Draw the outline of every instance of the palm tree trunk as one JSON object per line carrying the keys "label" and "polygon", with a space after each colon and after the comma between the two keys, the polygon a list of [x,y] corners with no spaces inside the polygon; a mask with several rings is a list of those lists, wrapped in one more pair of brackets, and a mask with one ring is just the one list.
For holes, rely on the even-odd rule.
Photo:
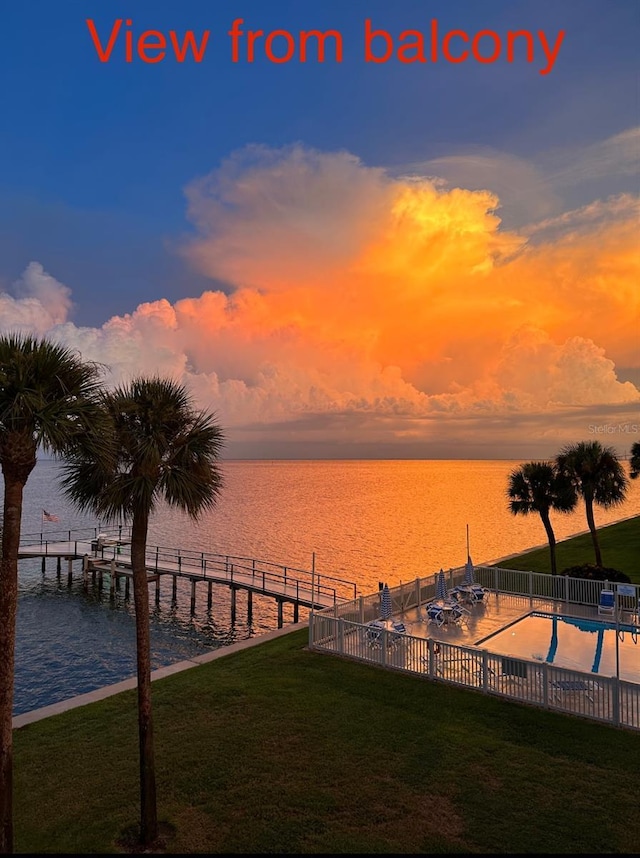
{"label": "palm tree trunk", "polygon": [[13,854],[13,755],[12,726],[14,687],[16,624],[18,592],[17,578],[24,482],[8,473],[9,468],[4,468],[5,485],[2,539],[2,557],[0,570],[0,854]]}
{"label": "palm tree trunk", "polygon": [[145,557],[148,526],[148,515],[146,511],[134,514],[132,524],[132,563],[136,627],[139,748],[141,813],[140,822],[140,841],[143,846],[150,846],[157,837],[157,808],[151,689],[149,602],[149,591]]}
{"label": "palm tree trunk", "polygon": [[556,552],[556,541],[554,532],[550,520],[548,512],[544,511],[540,511],[540,515],[546,532],[549,544],[551,568],[551,575],[557,575]]}
{"label": "palm tree trunk", "polygon": [[585,495],[585,501],[586,515],[588,524],[591,534],[595,555],[596,565],[602,568],[602,559],[594,516],[593,507],[593,498],[589,495]]}

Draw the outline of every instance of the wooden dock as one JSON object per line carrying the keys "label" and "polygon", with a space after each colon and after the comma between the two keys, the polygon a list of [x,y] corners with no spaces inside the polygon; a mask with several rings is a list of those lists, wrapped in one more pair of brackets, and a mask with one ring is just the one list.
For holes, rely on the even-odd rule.
{"label": "wooden dock", "polygon": [[[150,584],[155,586],[155,602],[159,605],[163,581],[170,582],[173,602],[177,600],[179,579],[188,580],[191,591],[191,612],[195,612],[197,587],[207,587],[207,607],[211,609],[213,584],[224,585],[230,588],[232,622],[235,618],[237,592],[242,590],[247,592],[248,612],[251,617],[253,594],[274,598],[278,608],[278,629],[283,626],[283,605],[293,604],[293,622],[298,622],[299,607],[317,610],[325,609],[356,597],[356,584],[343,579],[317,574],[315,568],[304,570],[266,561],[231,555],[147,546],[146,563]],[[81,570],[85,587],[92,583],[102,589],[107,582],[113,597],[124,581],[126,599],[129,595],[132,572],[129,533],[118,527],[115,531],[100,533],[96,531],[87,538],[87,532],[65,532],[66,539],[54,540],[55,534],[25,535],[21,541],[19,559],[41,558],[43,574],[48,558],[56,558],[58,576],[62,571],[62,561],[66,561],[69,584],[72,579],[74,562],[81,561]]]}

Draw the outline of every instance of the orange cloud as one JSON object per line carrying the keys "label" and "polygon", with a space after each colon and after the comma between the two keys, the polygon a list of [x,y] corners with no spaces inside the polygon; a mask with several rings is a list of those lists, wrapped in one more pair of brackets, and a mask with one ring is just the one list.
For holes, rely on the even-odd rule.
{"label": "orange cloud", "polygon": [[[462,439],[488,432],[476,419],[489,414],[515,427],[527,415],[549,415],[530,430],[549,436],[549,422],[558,421],[553,441],[565,441],[564,426],[572,432],[606,408],[623,415],[640,403],[639,388],[617,376],[616,366],[639,366],[640,256],[637,239],[637,202],[629,197],[598,201],[587,209],[549,220],[524,232],[504,229],[498,216],[500,201],[491,190],[448,189],[433,179],[397,178],[346,153],[318,153],[298,146],[278,151],[253,146],[233,156],[215,172],[189,185],[186,196],[197,233],[183,249],[186,259],[206,275],[229,284],[226,293],[214,290],[170,304],[166,299],[141,305],[134,313],[109,320],[101,329],[78,329],[41,307],[49,329],[91,358],[110,364],[114,381],[139,372],[159,371],[184,379],[204,405],[215,408],[231,433],[243,438],[258,426],[263,437],[286,437],[289,431],[330,442],[351,433],[369,440],[445,440],[455,423]],[[20,299],[5,299],[9,313],[31,325]],[[359,414],[357,424],[334,422]]]}
{"label": "orange cloud", "polygon": [[[501,230],[498,199],[488,191],[443,190],[430,181],[391,179],[345,155],[328,156],[295,148],[273,154],[257,166],[253,149],[244,182],[240,154],[233,161],[231,182],[224,166],[213,177],[190,186],[191,209],[197,211],[200,233],[185,252],[206,273],[256,291],[250,297],[241,289],[229,307],[229,315],[254,342],[268,335],[270,354],[283,348],[272,340],[287,339],[303,365],[310,349],[320,363],[324,355],[354,349],[360,358],[399,368],[404,379],[426,394],[452,392],[493,376],[505,343],[526,322],[546,332],[558,346],[575,335],[590,340],[612,358],[628,366],[638,359],[637,325],[639,259],[635,221],[630,210],[612,221],[599,222],[532,246],[524,235]],[[627,385],[617,389],[614,375],[611,382],[613,400],[634,395]],[[617,206],[600,206],[604,214]]]}

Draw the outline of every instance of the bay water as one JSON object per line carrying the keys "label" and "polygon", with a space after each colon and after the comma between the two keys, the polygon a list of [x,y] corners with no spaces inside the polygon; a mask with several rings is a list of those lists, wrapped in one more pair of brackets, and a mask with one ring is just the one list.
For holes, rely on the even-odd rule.
{"label": "bay water", "polygon": [[[230,460],[222,463],[224,486],[216,508],[196,522],[161,505],[152,517],[148,545],[237,555],[307,569],[355,582],[359,595],[376,591],[380,580],[392,585],[465,564],[467,554],[467,526],[472,557],[475,563],[489,562],[547,542],[539,516],[513,517],[505,500],[508,474],[519,462],[500,460],[280,460],[270,461]],[[83,591],[79,560],[69,586],[64,560],[58,577],[55,560],[49,559],[43,575],[40,559],[20,561],[14,714],[19,714],[126,679],[135,674],[135,623],[132,600],[124,598],[124,587],[111,601],[108,589]],[[249,620],[244,591],[239,591],[236,621],[232,622],[228,587],[214,585],[212,609],[208,611],[206,588],[201,588],[192,614],[188,582],[179,582],[177,602],[172,601],[169,581],[161,589],[160,605],[151,604],[152,667],[157,668],[277,628],[276,601],[254,595],[252,616]],[[60,466],[53,460],[40,460],[25,489],[22,533],[62,540],[68,530],[90,527],[101,529],[101,523],[80,514],[66,501],[59,487]],[[602,525],[640,513],[640,480],[632,482],[624,505],[610,510],[596,509],[596,524]],[[573,513],[551,518],[558,540],[586,530],[585,509],[580,504]],[[43,509],[59,518],[59,522],[43,522]],[[284,622],[293,620],[293,608],[285,605]]]}

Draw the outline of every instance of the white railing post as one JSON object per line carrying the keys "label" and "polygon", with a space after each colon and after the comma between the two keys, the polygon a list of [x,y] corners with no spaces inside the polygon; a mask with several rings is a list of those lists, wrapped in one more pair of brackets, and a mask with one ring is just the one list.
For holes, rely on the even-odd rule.
{"label": "white railing post", "polygon": [[435,674],[434,646],[434,641],[431,637],[427,641],[428,663],[427,667],[427,671],[430,678],[433,678]]}
{"label": "white railing post", "polygon": [[482,665],[481,669],[482,679],[482,688],[483,692],[487,693],[488,689],[488,654],[486,650],[482,650]]}
{"label": "white railing post", "polygon": [[611,696],[613,713],[612,711],[612,722],[616,725],[620,725],[620,682],[618,677],[612,675],[611,680]]}
{"label": "white railing post", "polygon": [[549,667],[547,662],[542,662],[542,684],[543,704],[545,708],[549,708],[549,681],[548,677]]}

